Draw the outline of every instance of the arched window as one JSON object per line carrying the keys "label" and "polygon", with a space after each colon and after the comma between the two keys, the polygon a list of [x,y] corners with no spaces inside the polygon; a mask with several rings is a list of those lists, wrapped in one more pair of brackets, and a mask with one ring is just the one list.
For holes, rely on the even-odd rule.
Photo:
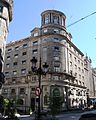
{"label": "arched window", "polygon": [[53,23],[55,24],[59,24],[59,16],[53,16]]}
{"label": "arched window", "polygon": [[49,22],[49,16],[47,14],[45,17],[45,24],[48,24]]}

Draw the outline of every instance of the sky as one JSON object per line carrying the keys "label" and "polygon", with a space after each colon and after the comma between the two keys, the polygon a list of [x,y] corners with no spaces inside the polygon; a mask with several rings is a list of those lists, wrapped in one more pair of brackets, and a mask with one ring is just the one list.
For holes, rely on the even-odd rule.
{"label": "sky", "polygon": [[[30,31],[36,27],[41,27],[41,13],[46,10],[58,10],[62,12],[66,15],[66,28],[67,32],[71,33],[72,35],[72,41],[86,56],[86,54],[91,58],[93,67],[96,67],[96,27],[96,14],[92,14],[92,13],[96,12],[96,0],[14,0],[13,7],[13,19],[9,26],[9,32],[8,36],[7,43],[25,38],[31,35],[30,32]],[[92,15],[84,19],[69,27],[67,27],[69,25],[73,23],[86,16],[90,15],[91,13]]]}

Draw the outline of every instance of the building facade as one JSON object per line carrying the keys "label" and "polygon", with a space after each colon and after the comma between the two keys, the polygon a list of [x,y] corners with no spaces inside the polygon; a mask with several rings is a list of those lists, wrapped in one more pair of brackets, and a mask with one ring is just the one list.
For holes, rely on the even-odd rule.
{"label": "building facade", "polygon": [[71,34],[67,32],[65,24],[66,18],[66,16],[62,12],[55,10],[47,10],[41,13],[41,26],[39,29],[38,27],[34,28],[31,32],[31,36],[28,37],[11,43],[7,44],[6,48],[5,65],[4,69],[6,78],[6,80],[5,84],[3,88],[3,94],[4,96],[14,98],[21,101],[20,107],[23,108],[22,106],[29,107],[31,107],[33,111],[36,109],[37,103],[37,97],[35,93],[36,86],[37,88],[38,86],[38,77],[36,74],[32,74],[31,67],[32,65],[30,61],[33,57],[36,57],[38,62],[37,63],[37,68],[39,65],[40,59],[41,57],[41,60],[42,66],[46,61],[49,66],[49,70],[47,74],[46,75],[42,75],[41,82],[41,87],[42,91],[41,96],[41,108],[44,109],[48,107],[48,103],[50,95],[57,94],[63,97],[64,102],[63,103],[63,109],[70,109],[81,108],[82,106],[86,106],[87,102],[86,91],[87,93],[87,82],[86,75],[87,77],[86,67],[84,54],[73,44],[72,40],[72,36]]}
{"label": "building facade", "polygon": [[12,9],[13,1],[11,0],[0,0],[0,48],[2,49],[3,55],[4,55],[6,43],[8,31],[9,22],[13,21],[12,20]]}

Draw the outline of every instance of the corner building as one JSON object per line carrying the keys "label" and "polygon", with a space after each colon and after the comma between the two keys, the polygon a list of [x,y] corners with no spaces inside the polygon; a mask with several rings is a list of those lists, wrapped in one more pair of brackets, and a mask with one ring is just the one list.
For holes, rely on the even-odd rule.
{"label": "corner building", "polygon": [[62,96],[64,99],[63,108],[64,110],[68,109],[72,109],[79,108],[83,105],[86,105],[87,102],[86,97],[86,89],[85,74],[84,69],[85,71],[85,66],[84,55],[72,42],[72,35],[66,31],[65,23],[66,17],[62,12],[55,10],[47,10],[41,13],[41,26],[39,29],[38,27],[34,28],[31,32],[31,36],[28,37],[11,43],[7,44],[6,50],[5,67],[6,82],[3,88],[3,95],[9,97],[18,99],[22,101],[20,105],[18,106],[25,106],[25,108],[23,107],[19,108],[19,109],[23,108],[27,110],[29,106],[30,107],[31,107],[33,111],[36,109],[37,103],[37,97],[35,93],[36,86],[37,88],[38,86],[38,76],[33,74],[32,75],[31,68],[32,65],[30,61],[33,57],[36,57],[38,61],[37,66],[38,67],[39,67],[40,57],[41,57],[42,66],[46,61],[49,66],[49,70],[47,74],[46,75],[42,75],[41,82],[42,93],[41,94],[41,108],[44,109],[48,108],[48,106],[49,96],[54,94],[58,96]]}
{"label": "corner building", "polygon": [[6,44],[6,43],[8,32],[9,21],[10,23],[12,20],[12,13],[13,1],[11,0],[0,0],[0,48],[1,48],[3,52],[3,57],[4,55]]}

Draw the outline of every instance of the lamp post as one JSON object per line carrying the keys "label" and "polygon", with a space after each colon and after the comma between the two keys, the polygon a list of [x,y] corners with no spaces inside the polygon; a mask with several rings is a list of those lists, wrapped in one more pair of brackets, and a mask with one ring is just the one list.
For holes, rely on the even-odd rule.
{"label": "lamp post", "polygon": [[36,66],[37,60],[34,56],[31,60],[32,64],[31,71],[32,69],[32,72],[37,74],[38,76],[38,81],[39,79],[38,83],[39,81],[38,90],[39,94],[38,95],[38,116],[37,120],[40,120],[40,100],[41,90],[42,92],[41,87],[41,75],[46,75],[46,74],[48,71],[48,67],[49,67],[45,61],[45,63],[42,67],[41,64],[41,56],[40,58],[39,65],[38,69]]}
{"label": "lamp post", "polygon": [[2,49],[0,47],[0,90],[2,87],[3,82],[4,84],[4,79],[5,77],[3,71],[2,73],[3,69],[3,61],[4,63],[2,55]]}

